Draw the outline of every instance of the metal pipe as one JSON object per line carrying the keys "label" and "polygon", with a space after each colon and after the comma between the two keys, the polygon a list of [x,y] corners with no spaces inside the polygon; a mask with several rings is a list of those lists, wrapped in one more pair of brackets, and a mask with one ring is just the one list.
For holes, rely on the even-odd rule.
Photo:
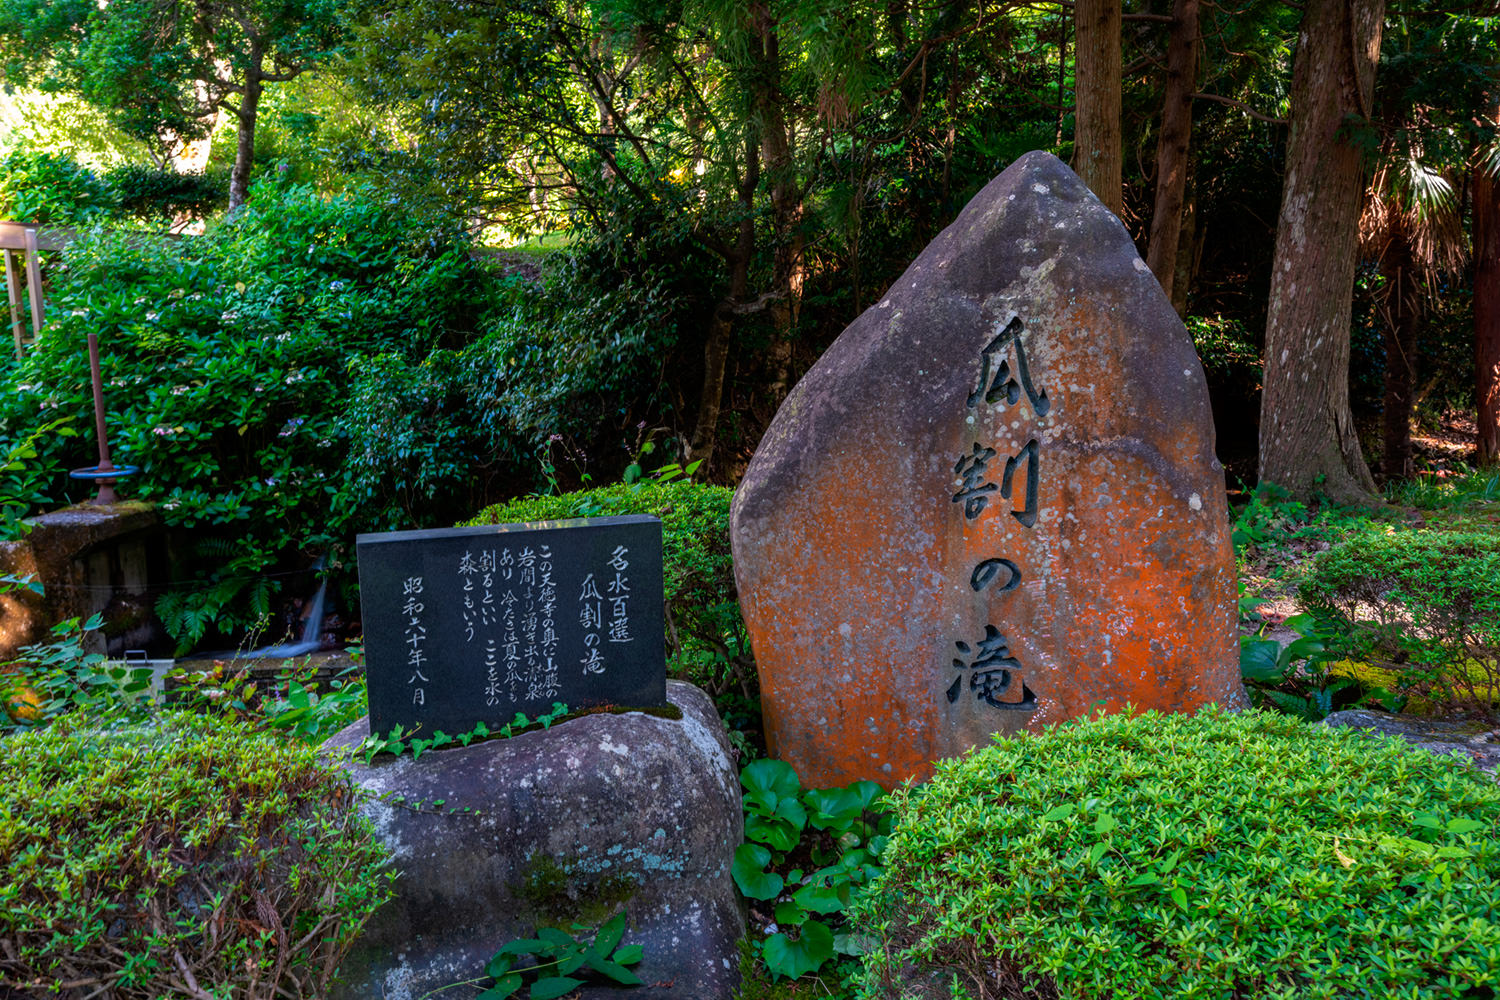
{"label": "metal pipe", "polygon": [[[97,334],[89,331],[87,338],[92,384],[99,457],[98,472],[108,472],[114,469],[110,456],[107,436],[102,381]],[[99,479],[99,490],[93,502],[97,504],[112,504],[119,501],[113,487],[115,480],[111,478]]]}

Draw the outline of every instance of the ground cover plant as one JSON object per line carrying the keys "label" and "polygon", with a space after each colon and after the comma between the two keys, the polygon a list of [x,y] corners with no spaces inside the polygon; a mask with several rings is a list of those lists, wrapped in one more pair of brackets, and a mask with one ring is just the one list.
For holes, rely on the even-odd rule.
{"label": "ground cover plant", "polygon": [[1389,669],[1400,689],[1414,691],[1440,709],[1493,715],[1500,696],[1500,533],[1413,529],[1364,531],[1315,558],[1298,591],[1303,601],[1335,623],[1332,643],[1340,654]]}
{"label": "ground cover plant", "polygon": [[127,1000],[150,1000],[162,996],[256,1000],[325,995],[340,958],[373,910],[388,896],[389,878],[379,872],[385,856],[356,812],[348,780],[327,770],[314,748],[245,727],[224,716],[171,712],[148,724],[109,725],[109,719],[75,712],[44,728],[0,739],[0,773],[6,774],[0,806],[0,980],[28,996],[107,995]]}
{"label": "ground cover plant", "polygon": [[886,873],[854,908],[855,923],[876,939],[858,987],[861,998],[895,998],[907,987],[950,987],[953,998],[1050,997],[1161,1000],[1168,998],[1457,998],[1489,995],[1500,983],[1500,789],[1466,763],[1348,730],[1331,729],[1256,710],[1233,715],[1211,708],[1194,716],[1118,715],[1066,724],[1040,735],[1003,739],[960,759],[941,762],[931,782],[894,793],[897,825],[884,856]]}
{"label": "ground cover plant", "polygon": [[741,770],[746,842],[737,848],[731,872],[742,894],[751,902],[752,917],[771,917],[771,929],[758,944],[758,958],[773,981],[820,974],[826,966],[863,953],[864,937],[849,933],[844,914],[881,870],[880,862],[894,819],[879,784],[860,780],[840,788],[804,789],[794,769],[782,760],[762,759],[750,763]]}

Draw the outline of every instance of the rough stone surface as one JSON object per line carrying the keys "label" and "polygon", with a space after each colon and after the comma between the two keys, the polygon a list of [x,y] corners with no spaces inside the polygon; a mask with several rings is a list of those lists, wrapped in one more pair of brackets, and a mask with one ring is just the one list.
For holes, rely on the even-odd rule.
{"label": "rough stone surface", "polygon": [[[365,764],[361,756],[343,764],[360,787],[377,796],[362,807],[394,854],[398,896],[378,912],[340,970],[345,983],[338,998],[414,1000],[442,987],[480,977],[493,952],[510,940],[532,936],[539,925],[598,924],[623,907],[630,925],[623,942],[643,945],[644,960],[636,970],[647,985],[626,991],[590,987],[584,997],[628,996],[642,1000],[728,1000],[738,982],[738,944],[745,924],[729,868],[743,832],[739,787],[727,736],[707,695],[688,684],[668,681],[668,700],[683,711],[680,721],[637,713],[589,716],[514,738]],[[357,746],[367,733],[362,719],[325,744],[330,751]],[[479,989],[468,987],[442,992],[444,998],[473,997]]]}
{"label": "rough stone surface", "polygon": [[870,778],[890,786],[1001,732],[1032,730],[1102,707],[1190,711],[1210,702],[1243,707],[1237,663],[1234,572],[1222,468],[1214,456],[1214,430],[1204,375],[1190,338],[1121,225],[1066,166],[1048,154],[1031,152],[991,182],[875,305],[854,321],[789,395],[761,443],[733,502],[732,538],[739,595],[762,679],[765,724],[772,753],[794,765],[809,786]]}
{"label": "rough stone surface", "polygon": [[107,634],[116,639],[107,650],[101,635],[94,634],[95,651],[119,654],[124,649],[148,645],[159,629],[151,613],[151,586],[165,578],[166,550],[161,519],[150,503],[126,501],[109,506],[76,505],[26,519],[31,530],[22,538],[0,544],[0,574],[36,578],[47,588],[41,597],[22,588],[0,596],[0,660],[10,659],[20,647],[47,640],[52,624],[74,617],[86,619],[97,611],[105,614]]}
{"label": "rough stone surface", "polygon": [[1400,738],[1415,746],[1440,755],[1455,756],[1485,772],[1494,775],[1500,764],[1500,731],[1484,722],[1440,720],[1361,709],[1334,712],[1321,721],[1326,725],[1362,729],[1383,737]]}

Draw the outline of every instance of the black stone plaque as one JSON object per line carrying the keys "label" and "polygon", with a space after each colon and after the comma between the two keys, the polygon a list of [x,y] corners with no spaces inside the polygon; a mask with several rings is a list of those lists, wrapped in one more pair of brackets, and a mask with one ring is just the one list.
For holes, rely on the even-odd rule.
{"label": "black stone plaque", "polygon": [[651,516],[620,516],[358,535],[357,545],[371,730],[384,735],[397,727],[458,735],[482,722],[492,727],[509,722],[518,711],[535,718],[559,701],[574,709],[606,704],[634,707],[666,706],[661,523]]}

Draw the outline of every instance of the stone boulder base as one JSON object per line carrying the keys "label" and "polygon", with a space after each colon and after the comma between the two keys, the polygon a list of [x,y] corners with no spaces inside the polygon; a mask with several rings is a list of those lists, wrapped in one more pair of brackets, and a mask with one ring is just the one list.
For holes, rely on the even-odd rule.
{"label": "stone boulder base", "polygon": [[1204,375],[1189,336],[1120,223],[1064,164],[1046,153],[1030,153],[986,186],[878,302],[853,322],[791,392],[762,440],[733,501],[732,540],[739,595],[762,680],[764,719],[771,752],[792,764],[810,787],[872,778],[888,787],[999,733],[1032,730],[1103,707],[1191,711],[1211,701],[1237,708],[1245,703],[1237,666],[1235,583],[1224,487]]}
{"label": "stone boulder base", "polygon": [[[512,738],[366,764],[358,756],[343,763],[358,786],[375,797],[362,807],[394,855],[397,897],[377,913],[341,968],[343,1000],[414,1000],[442,987],[479,978],[493,952],[510,940],[531,937],[538,926],[598,925],[623,908],[629,921],[623,943],[642,945],[645,959],[634,969],[647,985],[626,991],[589,987],[584,997],[628,996],[645,1000],[728,1000],[738,982],[738,942],[745,928],[729,866],[743,833],[738,781],[725,732],[707,695],[691,685],[668,681],[668,700],[683,712],[680,721],[638,713],[590,716]],[[367,735],[365,719],[334,736],[324,748],[332,752],[357,746]],[[444,998],[473,997],[477,987],[442,992]]]}

